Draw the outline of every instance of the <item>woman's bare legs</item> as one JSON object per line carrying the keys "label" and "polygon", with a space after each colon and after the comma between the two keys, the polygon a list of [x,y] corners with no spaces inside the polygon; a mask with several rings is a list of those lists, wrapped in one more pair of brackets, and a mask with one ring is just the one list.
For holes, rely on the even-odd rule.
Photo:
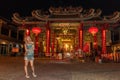
{"label": "woman's bare legs", "polygon": [[33,77],[37,77],[36,73],[35,75],[34,64],[34,60],[30,60],[30,63],[31,67],[33,74],[32,72],[33,76]]}
{"label": "woman's bare legs", "polygon": [[27,69],[29,61],[27,60],[25,60],[24,71],[25,69],[25,74],[26,78],[29,78],[28,71],[28,69]]}

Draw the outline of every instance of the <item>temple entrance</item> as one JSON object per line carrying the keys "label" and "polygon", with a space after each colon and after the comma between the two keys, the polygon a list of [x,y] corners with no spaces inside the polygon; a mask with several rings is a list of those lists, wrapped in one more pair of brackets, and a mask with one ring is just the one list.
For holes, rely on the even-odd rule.
{"label": "temple entrance", "polygon": [[[53,38],[51,39],[55,39],[55,50],[57,51],[54,51],[58,54],[59,53],[61,53],[64,58],[69,57],[70,57],[75,53],[73,52],[76,46],[78,46],[78,31],[79,23],[75,22],[70,23],[68,22],[60,22],[62,23],[58,22],[54,22],[56,23],[51,23],[50,25],[52,29],[52,34],[54,35],[50,36]],[[54,40],[51,40],[53,41],[54,41]]]}
{"label": "temple entrance", "polygon": [[74,45],[75,39],[73,39],[73,36],[69,36],[67,35],[65,36],[65,35],[58,38],[57,39],[56,51],[57,50],[56,52],[59,53],[61,53],[63,57],[63,58],[70,57],[71,57],[73,53],[74,47],[75,43]]}

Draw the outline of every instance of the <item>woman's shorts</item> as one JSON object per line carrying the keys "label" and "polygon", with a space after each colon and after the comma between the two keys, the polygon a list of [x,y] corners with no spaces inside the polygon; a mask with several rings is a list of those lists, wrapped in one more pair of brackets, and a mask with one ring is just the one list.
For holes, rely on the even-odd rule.
{"label": "woman's shorts", "polygon": [[24,60],[34,60],[34,56],[29,55],[31,56],[28,55],[24,57]]}

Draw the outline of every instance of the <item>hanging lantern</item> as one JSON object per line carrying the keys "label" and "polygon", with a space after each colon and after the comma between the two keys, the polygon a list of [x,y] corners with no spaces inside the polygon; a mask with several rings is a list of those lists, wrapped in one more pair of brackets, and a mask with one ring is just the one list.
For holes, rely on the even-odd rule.
{"label": "hanging lantern", "polygon": [[26,31],[26,35],[29,36],[30,34],[30,30],[28,28]]}
{"label": "hanging lantern", "polygon": [[36,35],[40,33],[41,32],[41,28],[37,27],[33,27],[32,30],[32,32],[36,34]]}
{"label": "hanging lantern", "polygon": [[94,36],[98,31],[98,28],[93,26],[94,27],[90,27],[88,31]]}

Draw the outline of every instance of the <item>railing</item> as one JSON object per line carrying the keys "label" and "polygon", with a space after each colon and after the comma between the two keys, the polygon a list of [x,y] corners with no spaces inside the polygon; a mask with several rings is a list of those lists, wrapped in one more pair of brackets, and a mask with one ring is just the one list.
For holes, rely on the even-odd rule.
{"label": "railing", "polygon": [[101,54],[102,63],[103,62],[120,62],[120,53],[111,53],[107,54]]}

